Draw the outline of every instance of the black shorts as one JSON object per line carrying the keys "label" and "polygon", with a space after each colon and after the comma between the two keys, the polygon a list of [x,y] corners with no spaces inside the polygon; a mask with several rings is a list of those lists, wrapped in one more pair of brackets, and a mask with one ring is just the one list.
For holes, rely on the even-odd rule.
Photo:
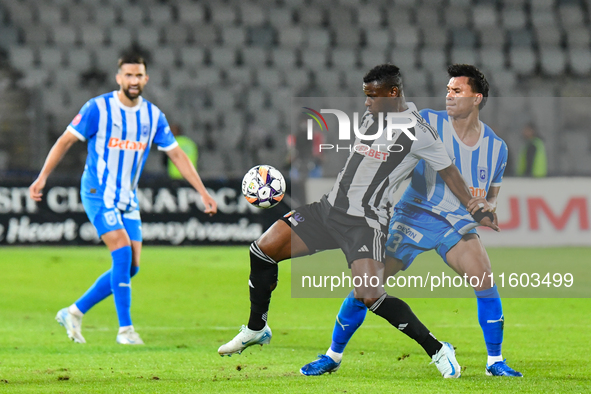
{"label": "black shorts", "polygon": [[349,268],[354,260],[369,258],[384,263],[386,236],[385,232],[369,226],[365,218],[351,216],[334,209],[324,198],[319,202],[308,204],[291,211],[282,218],[303,241],[312,254],[319,251],[339,248],[345,253]]}

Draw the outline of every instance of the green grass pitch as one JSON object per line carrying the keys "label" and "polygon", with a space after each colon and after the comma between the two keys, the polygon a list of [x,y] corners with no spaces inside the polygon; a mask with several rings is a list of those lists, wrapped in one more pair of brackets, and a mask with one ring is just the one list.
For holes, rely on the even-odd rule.
{"label": "green grass pitch", "polygon": [[[524,379],[491,378],[484,375],[485,349],[477,319],[475,299],[407,299],[412,308],[437,337],[456,345],[458,361],[464,368],[462,379],[444,380],[418,345],[371,313],[348,347],[341,369],[335,374],[318,377],[302,377],[298,369],[327,349],[341,299],[292,299],[290,293],[290,262],[281,262],[279,287],[274,293],[268,320],[275,336],[269,346],[248,348],[242,355],[220,358],[216,349],[235,335],[248,318],[248,249],[244,247],[206,247],[144,248],[140,273],[133,281],[133,299],[132,314],[135,326],[147,345],[133,348],[115,344],[117,324],[112,298],[92,309],[84,319],[83,331],[88,343],[81,345],[68,341],[64,329],[53,320],[57,310],[74,302],[111,263],[106,248],[3,248],[0,252],[0,392],[75,393],[194,393],[198,392],[277,393],[290,392],[348,393],[389,392],[420,393],[498,393],[511,392],[534,393],[583,393],[591,391],[590,345],[591,303],[589,299],[504,299],[505,341],[503,354],[514,368],[524,373]],[[587,265],[590,250],[582,248],[559,249],[490,249],[493,262],[518,258],[543,259],[550,254]],[[431,254],[421,258],[439,259]]]}

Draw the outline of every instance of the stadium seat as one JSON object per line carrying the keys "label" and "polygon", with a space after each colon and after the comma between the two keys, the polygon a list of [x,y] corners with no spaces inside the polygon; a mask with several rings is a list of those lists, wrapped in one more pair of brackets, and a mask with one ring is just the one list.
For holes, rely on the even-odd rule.
{"label": "stadium seat", "polygon": [[354,48],[359,46],[361,42],[361,31],[357,27],[351,26],[343,26],[338,26],[332,30],[334,38],[335,44],[340,48]]}
{"label": "stadium seat", "polygon": [[472,20],[473,26],[477,28],[486,27],[493,27],[498,25],[499,21],[497,10],[495,9],[494,5],[488,5],[490,4],[483,5],[478,5],[472,7]]}
{"label": "stadium seat", "polygon": [[408,25],[398,25],[390,29],[391,39],[394,44],[395,48],[401,49],[406,48],[412,49],[417,47],[419,44],[421,35],[419,31],[416,27]]}
{"label": "stadium seat", "polygon": [[225,112],[234,110],[236,108],[237,100],[240,97],[230,90],[224,89],[215,89],[211,91],[210,97],[213,107],[219,112]]}
{"label": "stadium seat", "polygon": [[[117,64],[119,56],[119,52],[118,51],[108,47],[97,47],[95,51],[96,56],[95,59],[97,67],[101,70],[107,73],[109,76],[114,75],[117,69]],[[150,69],[150,64],[148,64],[148,69]]]}
{"label": "stadium seat", "polygon": [[222,41],[225,46],[235,48],[239,48],[245,45],[247,40],[247,36],[245,28],[241,27],[234,27],[228,26],[221,30]]}
{"label": "stadium seat", "polygon": [[[42,96],[43,100],[42,99],[45,113],[54,113],[60,111],[64,107],[65,103],[65,94],[61,86],[55,86],[55,85],[51,88],[46,88],[41,91]],[[60,127],[64,127],[61,124]]]}
{"label": "stadium seat", "polygon": [[384,48],[388,48],[392,43],[393,36],[388,29],[375,29],[367,28],[365,32],[365,41],[366,47],[370,48],[374,48],[380,50],[384,50]]}
{"label": "stadium seat", "polygon": [[129,48],[133,41],[133,37],[131,29],[124,27],[115,26],[117,27],[111,27],[109,33],[109,39],[110,45],[118,51]]}
{"label": "stadium seat", "polygon": [[92,25],[86,25],[80,30],[81,34],[81,41],[82,45],[91,48],[104,45],[107,40],[106,39],[107,36],[103,27],[94,24]]}
{"label": "stadium seat", "polygon": [[[437,4],[428,4],[426,3],[417,8],[414,13],[417,26],[418,26],[422,29],[435,26],[441,26],[441,12]],[[412,4],[412,7],[402,7],[402,14],[400,18],[397,22],[402,25],[409,24],[411,20],[413,20],[412,16],[413,14],[412,9],[416,6]]]}
{"label": "stadium seat", "polygon": [[591,36],[588,27],[579,27],[575,26],[573,27],[568,27],[565,29],[567,46],[569,48],[576,48],[585,51],[588,49],[591,43]]}
{"label": "stadium seat", "polygon": [[196,45],[207,46],[214,45],[218,40],[218,33],[216,27],[212,25],[205,25],[201,24],[193,28],[193,39]]}
{"label": "stadium seat", "polygon": [[261,88],[250,88],[247,93],[246,108],[250,111],[254,112],[259,111],[265,107],[266,107],[268,103],[268,99],[267,94],[265,89]]}
{"label": "stadium seat", "polygon": [[265,66],[269,60],[269,54],[267,50],[263,48],[255,47],[245,47],[241,52],[242,61],[244,65],[254,68]]}
{"label": "stadium seat", "polygon": [[512,47],[532,48],[534,41],[532,35],[530,31],[526,29],[519,29],[517,30],[512,30],[508,32],[508,36],[510,45]]}
{"label": "stadium seat", "polygon": [[286,84],[290,87],[296,89],[303,87],[308,85],[310,81],[310,76],[308,71],[303,69],[295,69],[290,72],[286,73],[285,76]]}
{"label": "stadium seat", "polygon": [[500,48],[488,47],[484,46],[480,51],[480,60],[479,65],[486,67],[492,70],[501,70],[505,69],[506,61],[504,51]]}
{"label": "stadium seat", "polygon": [[[148,69],[149,81],[148,86],[151,88],[168,88],[169,84],[169,70],[166,68],[161,68],[156,64],[150,64]],[[171,71],[173,77],[174,77],[176,70]]]}
{"label": "stadium seat", "polygon": [[249,68],[245,67],[231,67],[226,70],[226,74],[227,82],[232,85],[236,85],[249,86],[253,84],[254,79],[253,74],[253,70]]}
{"label": "stadium seat", "polygon": [[316,9],[305,8],[301,9],[297,12],[298,23],[306,27],[317,27],[321,26],[324,20],[324,10],[320,8]]}
{"label": "stadium seat", "polygon": [[182,88],[188,86],[192,86],[197,84],[197,82],[195,70],[185,69],[177,69],[169,73],[169,84],[171,89],[175,89]]}
{"label": "stadium seat", "polygon": [[356,13],[359,27],[365,28],[372,31],[382,26],[385,22],[384,13],[382,9],[377,6],[370,4],[366,4],[359,7]]}
{"label": "stadium seat", "polygon": [[205,17],[205,11],[201,3],[184,1],[181,1],[176,3],[177,11],[177,15],[180,23],[200,25],[199,24],[204,21]]}
{"label": "stadium seat", "polygon": [[237,20],[237,13],[235,8],[230,4],[226,5],[222,3],[211,3],[209,9],[212,22],[217,25],[224,26],[233,25]]}
{"label": "stadium seat", "polygon": [[420,52],[421,68],[431,71],[440,72],[445,71],[447,62],[446,55],[444,49],[440,48],[423,48]]}
{"label": "stadium seat", "polygon": [[71,49],[67,52],[68,63],[68,67],[71,69],[81,71],[85,71],[91,68],[92,62],[92,57],[89,51],[84,47],[79,48],[75,48]]}
{"label": "stadium seat", "polygon": [[348,49],[339,48],[332,51],[330,58],[331,59],[330,63],[334,69],[352,69],[357,68],[358,64],[358,60],[356,51]]}
{"label": "stadium seat", "polygon": [[53,41],[57,46],[65,48],[72,47],[76,45],[80,41],[79,36],[79,30],[75,27],[64,25],[57,25],[52,27],[53,34],[52,32]]}
{"label": "stadium seat", "polygon": [[168,26],[163,29],[164,36],[164,40],[167,45],[176,47],[181,48],[188,44],[191,38],[191,30],[188,25],[182,24],[173,24],[175,25]]}
{"label": "stadium seat", "polygon": [[[269,17],[268,15],[269,24],[279,29],[288,27],[294,25],[294,21],[297,14],[292,8],[286,7],[270,7],[268,10]],[[299,21],[304,25],[306,24]]]}
{"label": "stadium seat", "polygon": [[533,50],[529,47],[513,47],[510,51],[510,57],[511,68],[519,74],[523,75],[526,74],[531,74],[535,70],[536,66],[536,56]]}
{"label": "stadium seat", "polygon": [[179,51],[180,56],[180,60],[184,68],[185,67],[189,67],[191,68],[200,67],[204,64],[205,58],[205,52],[203,48],[199,47],[186,47]]}
{"label": "stadium seat", "polygon": [[[424,95],[424,93],[428,91],[428,88],[430,81],[429,73],[424,70],[414,70],[411,72],[404,73],[404,70],[402,70],[403,74],[403,79],[405,95],[413,96],[415,97]],[[439,70],[438,73],[443,74],[444,70]]]}
{"label": "stadium seat", "polygon": [[485,49],[489,48],[500,49],[504,46],[505,42],[505,33],[503,29],[498,27],[486,27],[479,29],[480,43],[481,47]]}
{"label": "stadium seat", "polygon": [[117,17],[118,9],[117,7],[113,5],[113,6],[107,7],[96,7],[96,8],[91,16],[92,19],[92,16],[97,26],[112,27],[118,22],[118,15]]}
{"label": "stadium seat", "polygon": [[146,48],[153,48],[159,46],[162,39],[161,29],[155,25],[153,26],[144,26],[138,27],[137,32],[137,41],[141,47]]}
{"label": "stadium seat", "polygon": [[240,2],[238,5],[239,8],[240,18],[243,25],[260,25],[264,24],[267,20],[267,10],[263,8],[263,6],[259,4],[255,4],[247,2]]}
{"label": "stadium seat", "polygon": [[448,37],[446,28],[434,29],[431,27],[429,28],[422,28],[422,37],[424,46],[428,47],[439,48],[445,48],[447,45]]}
{"label": "stadium seat", "polygon": [[503,27],[506,29],[522,29],[526,26],[527,18],[523,7],[504,7],[502,13],[502,17]]}
{"label": "stadium seat", "polygon": [[342,6],[329,9],[326,13],[328,24],[334,31],[342,27],[345,28],[353,28],[353,13],[351,8],[347,6]]}
{"label": "stadium seat", "polygon": [[19,37],[18,33],[18,29],[12,26],[0,26],[0,37],[3,37],[0,41],[0,48],[7,50],[11,47],[17,45]]}
{"label": "stadium seat", "polygon": [[51,47],[42,47],[39,51],[40,66],[44,68],[54,70],[63,66],[63,55],[61,50],[57,48]]}
{"label": "stadium seat", "polygon": [[568,52],[569,61],[571,70],[575,75],[584,76],[588,76],[591,72],[591,53],[588,51],[583,51],[577,48],[570,48]]}
{"label": "stadium seat", "polygon": [[554,11],[541,11],[539,12],[531,13],[531,17],[532,23],[534,27],[543,28],[556,25],[556,20]]}
{"label": "stadium seat", "polygon": [[34,47],[41,47],[48,44],[50,41],[51,36],[50,35],[47,28],[43,26],[37,26],[34,28],[30,28],[31,26],[29,24],[28,28],[24,28],[23,31],[24,31],[25,43]]}
{"label": "stadium seat", "polygon": [[50,78],[50,73],[48,70],[35,68],[29,68],[25,70],[21,70],[25,73],[23,79],[19,81],[19,86],[22,86],[26,88],[38,89],[40,88],[45,89],[45,86],[49,84]]}
{"label": "stadium seat", "polygon": [[340,71],[332,70],[317,70],[313,72],[313,74],[315,83],[327,92],[334,92],[338,90],[342,84],[342,77]]}
{"label": "stadium seat", "polygon": [[212,67],[208,67],[206,68],[200,68],[196,70],[197,75],[195,79],[195,83],[199,86],[211,86],[219,84],[221,81],[221,77],[219,69]]}
{"label": "stadium seat", "polygon": [[9,56],[10,62],[13,67],[18,70],[26,71],[34,67],[36,62],[35,53],[31,47],[11,47],[10,49]]}
{"label": "stadium seat", "polygon": [[473,64],[477,64],[478,60],[477,51],[474,49],[458,47],[460,48],[455,47],[451,50],[450,57],[450,63]]}
{"label": "stadium seat", "polygon": [[258,86],[267,88],[274,89],[280,86],[283,82],[282,73],[278,69],[270,68],[260,68],[256,70]]}
{"label": "stadium seat", "polygon": [[466,28],[456,29],[455,28],[451,30],[451,36],[452,48],[475,48],[477,41],[477,37],[475,33],[469,29]]}
{"label": "stadium seat", "polygon": [[75,69],[69,68],[58,68],[53,71],[52,76],[52,81],[51,81],[54,86],[61,87],[67,89],[76,86],[77,88],[81,81],[80,71]]}
{"label": "stadium seat", "polygon": [[172,47],[155,47],[151,49],[152,58],[152,62],[162,68],[171,68],[175,67],[178,63],[177,55],[177,51]]}
{"label": "stadium seat", "polygon": [[535,0],[537,1],[532,1],[530,4],[532,14],[537,12],[544,11],[551,11],[553,7],[554,6],[555,0]]}
{"label": "stadium seat", "polygon": [[384,50],[385,46],[381,48],[369,48],[363,49],[360,53],[360,65],[363,70],[368,70],[375,66],[379,64],[387,63],[389,58],[388,53]]}
{"label": "stadium seat", "polygon": [[122,25],[128,27],[137,27],[141,26],[145,24],[147,20],[147,10],[144,6],[137,3],[128,3],[120,8],[120,13]]}
{"label": "stadium seat", "polygon": [[390,54],[390,60],[401,69],[403,74],[409,70],[414,70],[416,66],[417,60],[417,55],[415,49],[405,48],[394,48]]}
{"label": "stadium seat", "polygon": [[272,51],[270,53],[272,57],[272,62],[274,66],[280,69],[285,70],[290,70],[297,67],[298,61],[297,50],[286,48],[279,47],[279,48]]}
{"label": "stadium seat", "polygon": [[[386,4],[385,9],[385,25],[389,26],[392,28],[402,25],[402,26],[411,25],[413,18],[413,12],[412,8],[406,7],[390,7]],[[420,26],[424,20],[420,18],[422,17],[417,17],[417,22]],[[361,27],[365,27],[362,24]],[[419,13],[417,11],[417,16]]]}
{"label": "stadium seat", "polygon": [[319,28],[315,28],[311,27],[309,28],[305,28],[305,32],[307,45],[307,49],[323,49],[327,48],[331,46],[331,39],[329,31],[325,29]]}
{"label": "stadium seat", "polygon": [[13,24],[17,26],[31,26],[35,23],[34,18],[35,9],[24,2],[9,1],[2,4],[8,9],[10,14],[10,18]]}
{"label": "stadium seat", "polygon": [[162,27],[167,27],[173,23],[173,10],[171,6],[167,4],[151,4],[147,10],[149,18],[150,23],[155,26]]}
{"label": "stadium seat", "polygon": [[298,48],[302,46],[305,42],[305,36],[303,31],[300,26],[294,26],[292,27],[288,27],[278,30],[278,46],[282,48]]}
{"label": "stadium seat", "polygon": [[323,49],[302,49],[301,53],[302,65],[307,68],[312,70],[323,69],[327,67],[328,63],[328,54],[327,50]]}
{"label": "stadium seat", "polygon": [[576,5],[561,5],[559,8],[559,13],[560,19],[562,26],[566,27],[579,26],[584,26],[584,13],[580,6]]}
{"label": "stadium seat", "polygon": [[214,47],[209,50],[211,64],[212,64],[218,67],[230,67],[236,64],[237,54],[236,49],[229,47]]}
{"label": "stadium seat", "polygon": [[90,16],[93,15],[96,11],[94,7],[89,5],[83,4],[70,4],[67,8],[66,6],[68,25],[78,27],[82,26],[86,27],[90,20]]}
{"label": "stadium seat", "polygon": [[541,48],[548,46],[560,46],[562,39],[560,30],[554,26],[550,26],[548,27],[540,28],[536,28],[535,30],[537,41]]}
{"label": "stadium seat", "polygon": [[38,23],[47,26],[52,26],[56,27],[62,24],[64,18],[63,17],[62,8],[53,4],[49,4],[41,2],[37,5],[37,11]]}
{"label": "stadium seat", "polygon": [[449,6],[445,7],[444,18],[446,24],[450,27],[456,29],[466,28],[468,26],[469,18],[468,7]]}

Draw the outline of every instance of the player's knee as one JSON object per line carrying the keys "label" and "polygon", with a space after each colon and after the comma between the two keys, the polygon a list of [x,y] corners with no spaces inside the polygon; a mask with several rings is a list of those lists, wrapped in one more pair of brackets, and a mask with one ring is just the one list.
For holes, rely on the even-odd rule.
{"label": "player's knee", "polygon": [[357,299],[360,301],[364,303],[367,308],[369,308],[376,303],[379,299],[379,297],[376,298],[372,297],[364,297],[366,298]]}

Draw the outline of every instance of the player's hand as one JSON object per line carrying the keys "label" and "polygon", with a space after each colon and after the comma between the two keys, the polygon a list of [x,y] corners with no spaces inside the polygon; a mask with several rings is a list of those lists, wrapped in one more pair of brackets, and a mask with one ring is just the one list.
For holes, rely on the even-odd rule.
{"label": "player's hand", "polygon": [[217,204],[215,200],[208,194],[206,194],[201,196],[204,204],[205,208],[204,212],[210,215],[211,216],[217,213]]}
{"label": "player's hand", "polygon": [[474,214],[480,209],[484,212],[493,212],[495,211],[495,207],[490,204],[485,198],[481,197],[473,197],[468,203],[466,207],[469,213],[473,215]]}
{"label": "player's hand", "polygon": [[42,191],[45,186],[46,182],[47,181],[43,178],[39,177],[33,182],[29,188],[30,198],[34,200],[35,201],[40,202],[42,199],[43,194]]}
{"label": "player's hand", "polygon": [[500,232],[501,230],[498,226],[498,221],[496,213],[493,213],[494,218],[492,222],[489,217],[484,217],[480,222],[481,225],[488,227],[492,229],[497,232]]}

